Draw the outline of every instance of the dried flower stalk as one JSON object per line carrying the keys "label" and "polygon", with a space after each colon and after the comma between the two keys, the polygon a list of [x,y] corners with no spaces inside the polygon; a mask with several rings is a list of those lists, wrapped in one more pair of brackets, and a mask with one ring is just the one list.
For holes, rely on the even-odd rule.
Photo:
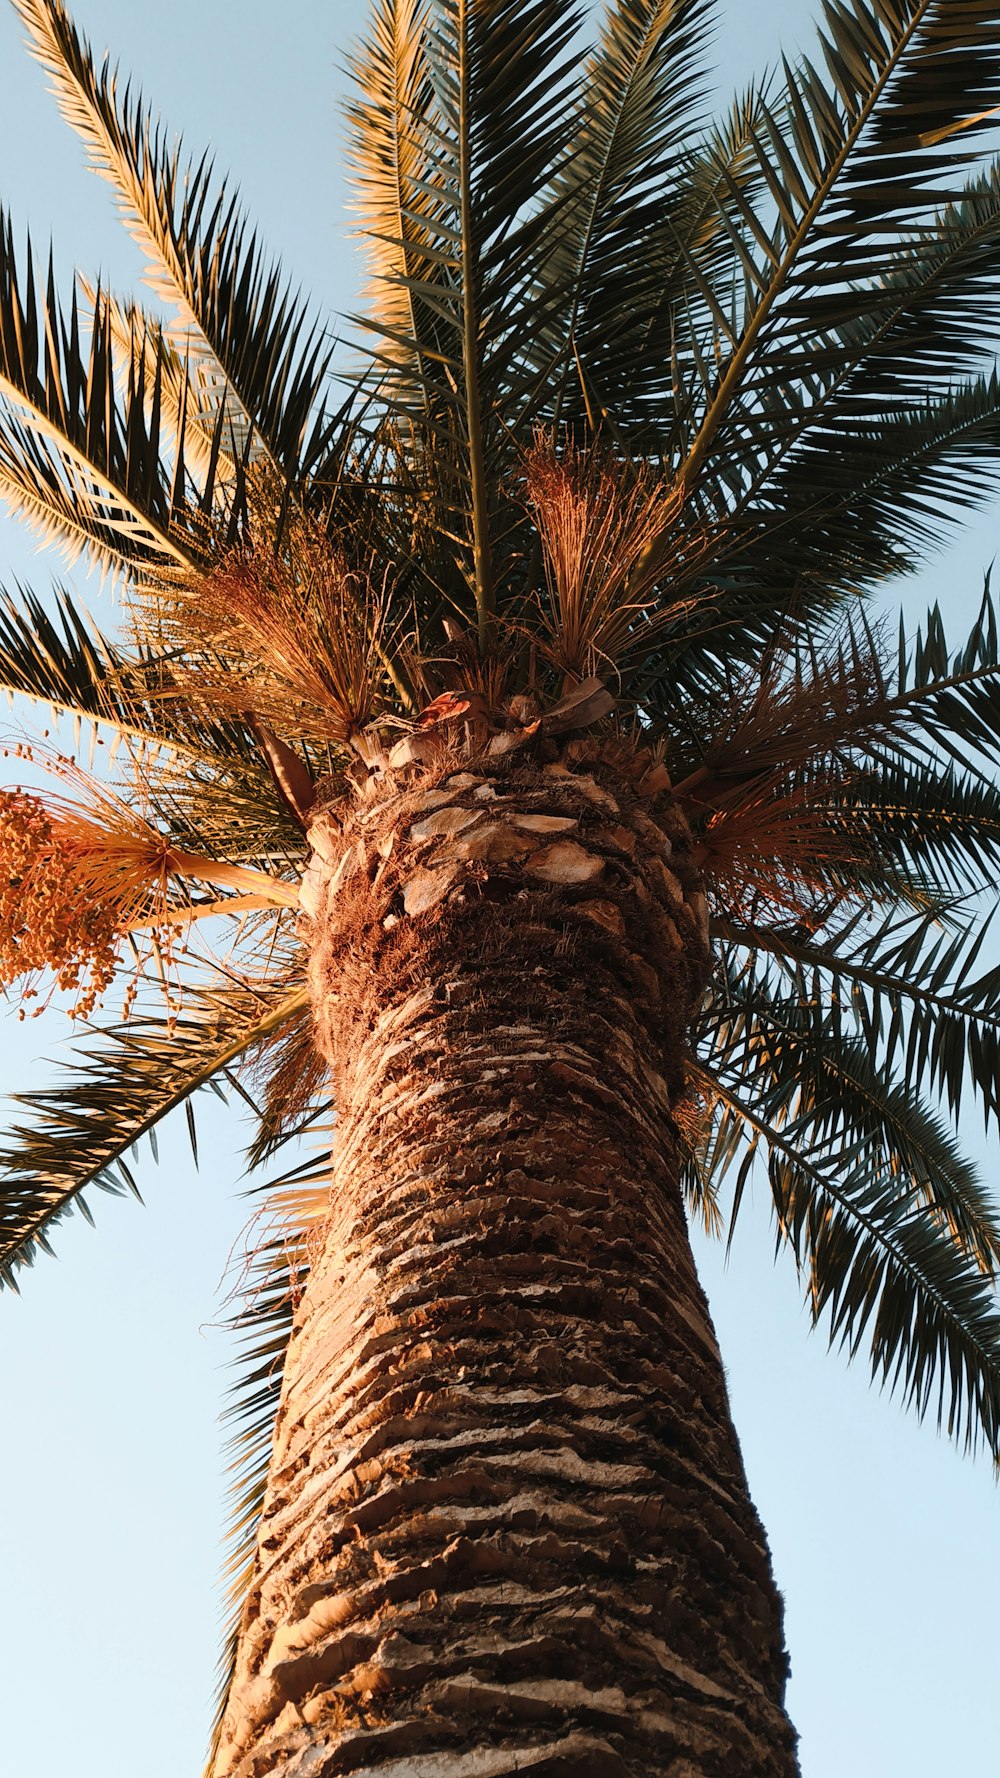
{"label": "dried flower stalk", "polygon": [[22,789],[0,790],[0,989],[19,983],[22,1002],[36,997],[38,976],[50,972],[54,988],[76,994],[73,1017],[89,1017],[114,978],[121,942],[127,933],[146,928],[169,951],[169,928],[206,914],[228,911],[225,900],[201,906],[175,902],[170,895],[170,878],[192,878],[236,890],[238,907],[297,906],[297,887],[261,873],[181,850],[111,792],[63,760],[56,769],[84,787],[89,807],[63,798],[44,798]]}

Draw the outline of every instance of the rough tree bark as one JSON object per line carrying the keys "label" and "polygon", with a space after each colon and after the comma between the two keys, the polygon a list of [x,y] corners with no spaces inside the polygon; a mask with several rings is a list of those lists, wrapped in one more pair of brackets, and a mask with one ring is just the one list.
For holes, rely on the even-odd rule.
{"label": "rough tree bark", "polygon": [[707,977],[707,924],[683,820],[622,744],[533,742],[492,758],[441,757],[434,769],[397,775],[317,817],[307,899],[313,910],[313,986],[318,1038],[333,1072],[339,1119],[330,1215],[290,1346],[259,1553],[216,1770],[217,1778],[329,1778],[341,1772],[391,1778],[724,1778],[791,1778],[795,1737],[781,1708],[786,1670],[779,1601],[729,1415],[722,1364],[693,1263],[677,1179],[675,1113],[684,1091],[684,1026]]}

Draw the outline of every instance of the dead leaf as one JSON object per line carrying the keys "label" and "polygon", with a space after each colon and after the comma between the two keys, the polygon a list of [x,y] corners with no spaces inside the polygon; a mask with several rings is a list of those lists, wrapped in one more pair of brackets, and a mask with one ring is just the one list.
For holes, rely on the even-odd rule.
{"label": "dead leaf", "polygon": [[700,891],[695,891],[688,894],[687,902],[696,920],[700,936],[707,942],[709,937],[710,929],[710,919],[708,903],[706,895]]}
{"label": "dead leaf", "polygon": [[270,773],[284,805],[300,825],[305,829],[315,798],[315,788],[312,776],[306,764],[295,751],[264,725],[254,722],[254,727]]}
{"label": "dead leaf", "polygon": [[554,732],[566,732],[571,730],[585,728],[613,712],[617,702],[600,679],[593,677],[584,681],[542,715],[542,722],[545,729]]}
{"label": "dead leaf", "polygon": [[652,796],[660,792],[671,788],[671,778],[664,764],[659,762],[648,769],[639,781],[638,788],[641,793],[646,796]]}
{"label": "dead leaf", "polygon": [[435,735],[407,735],[394,745],[389,754],[387,762],[390,768],[398,769],[410,765],[418,765],[427,763],[435,758],[440,752],[441,742]]}
{"label": "dead leaf", "polygon": [[620,807],[614,796],[591,777],[586,775],[580,776],[573,774],[574,785],[589,800],[615,814],[620,813]]}
{"label": "dead leaf", "polygon": [[451,691],[447,691],[436,698],[418,714],[416,720],[418,729],[432,728],[445,721],[456,719],[469,711],[472,700],[470,696]]}
{"label": "dead leaf", "polygon": [[492,823],[455,842],[456,847],[463,858],[495,864],[503,864],[524,858],[533,848],[535,843],[523,834],[517,834],[504,824]]}
{"label": "dead leaf", "polygon": [[323,810],[310,824],[307,830],[307,838],[312,851],[328,864],[333,866],[339,860],[342,848],[342,830],[339,822],[330,810]]}

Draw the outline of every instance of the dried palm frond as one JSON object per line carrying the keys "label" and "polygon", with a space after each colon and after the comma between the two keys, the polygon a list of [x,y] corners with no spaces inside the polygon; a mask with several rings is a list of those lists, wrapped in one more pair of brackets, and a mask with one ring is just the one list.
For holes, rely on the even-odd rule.
{"label": "dried palm frond", "polygon": [[[655,543],[679,521],[682,492],[660,472],[641,462],[622,464],[601,448],[582,452],[569,441],[560,450],[549,433],[538,431],[524,466],[525,498],[541,542],[547,588],[540,621],[531,627],[540,650],[565,674],[577,679],[620,665],[638,650],[647,651],[656,633],[678,616],[680,607],[661,596],[653,601],[651,566]],[[678,562],[683,555],[683,539],[677,539]]]}
{"label": "dried palm frond", "polygon": [[261,1209],[248,1226],[229,1300],[232,1310],[229,1324],[239,1343],[235,1377],[225,1417],[232,1430],[229,1440],[230,1508],[224,1576],[229,1619],[226,1641],[220,1657],[220,1684],[213,1739],[215,1745],[230,1683],[237,1640],[257,1557],[257,1542],[285,1361],[294,1316],[324,1231],[329,1210],[329,1144],[324,1145],[318,1158],[313,1154],[261,1188]]}
{"label": "dried palm frond", "polygon": [[269,553],[243,552],[230,558],[175,609],[174,622],[196,650],[189,666],[178,666],[160,693],[207,703],[215,715],[248,713],[277,734],[290,732],[303,739],[344,745],[353,742],[385,707],[389,609],[387,585],[376,589],[366,575],[351,570],[340,553],[328,545],[310,543],[290,562]]}
{"label": "dried palm frond", "polygon": [[810,917],[874,865],[875,847],[867,823],[845,818],[843,802],[862,772],[872,747],[903,730],[887,685],[885,664],[875,638],[868,633],[825,654],[815,650],[803,657],[791,646],[776,646],[760,672],[715,708],[716,732],[703,746],[703,763],[674,786],[696,830],[695,860],[723,903],[743,916],[764,906]]}
{"label": "dried palm frond", "polygon": [[673,1110],[682,1187],[689,1210],[700,1221],[706,1236],[719,1239],[723,1231],[724,1221],[719,1201],[721,1177],[716,1177],[710,1163],[716,1102],[699,1074],[693,1072],[688,1080],[685,1092]]}
{"label": "dried palm frond", "polygon": [[773,910],[783,910],[807,919],[810,909],[818,910],[842,889],[845,874],[852,874],[870,852],[866,835],[838,819],[833,799],[839,786],[833,779],[792,782],[782,773],[758,779],[740,795],[712,813],[699,833],[692,855],[708,883],[730,910],[760,918],[762,902]]}
{"label": "dried palm frond", "polygon": [[741,799],[747,781],[774,773],[793,771],[818,760],[855,758],[891,728],[904,726],[889,694],[884,661],[877,637],[866,631],[860,638],[850,633],[848,645],[823,653],[815,650],[803,656],[785,642],[776,646],[758,674],[733,687],[729,699],[717,699],[714,704],[715,732],[703,747],[702,766],[675,785],[677,794],[699,803],[720,804],[731,798]]}

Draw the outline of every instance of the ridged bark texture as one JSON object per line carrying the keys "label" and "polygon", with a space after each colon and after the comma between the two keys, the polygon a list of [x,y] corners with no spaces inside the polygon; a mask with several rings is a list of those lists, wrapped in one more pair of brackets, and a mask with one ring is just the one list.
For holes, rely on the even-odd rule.
{"label": "ridged bark texture", "polygon": [[381,1778],[791,1778],[795,1739],[781,1707],[786,1669],[779,1602],[730,1419],[720,1357],[692,1259],[677,1182],[675,1108],[683,1089],[683,1031],[708,967],[704,902],[686,858],[685,824],[662,796],[654,804],[629,774],[627,748],[610,757],[580,743],[557,759],[529,749],[485,761],[453,762],[409,787],[383,784],[348,815],[329,811],[313,829],[314,992],[320,1040],[334,1073],[339,1121],[330,1217],[290,1347],[259,1556],[217,1768],[218,1778],[326,1778],[347,1772]]}

